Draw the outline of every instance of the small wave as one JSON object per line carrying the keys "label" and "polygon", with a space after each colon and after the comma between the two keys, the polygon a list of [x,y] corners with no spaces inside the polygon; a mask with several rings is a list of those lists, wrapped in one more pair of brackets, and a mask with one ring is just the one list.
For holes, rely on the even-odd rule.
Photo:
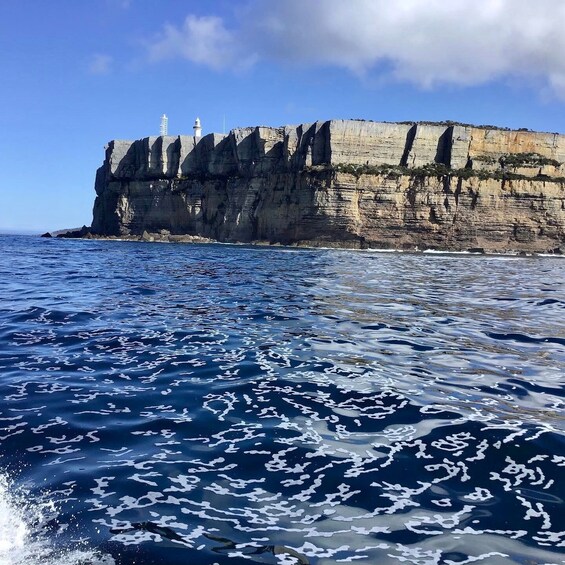
{"label": "small wave", "polygon": [[565,307],[565,302],[555,299],[545,299],[536,303],[535,306],[541,306],[554,305],[562,307]]}
{"label": "small wave", "polygon": [[483,254],[483,253],[467,251],[460,251],[440,250],[430,249],[426,249],[422,251],[423,254],[427,254],[450,255],[471,255]]}
{"label": "small wave", "polygon": [[487,332],[487,335],[493,339],[503,341],[508,340],[515,341],[523,343],[551,343],[559,345],[565,345],[565,339],[554,337],[546,336],[548,337],[533,337],[525,334],[517,333],[505,333]]}
{"label": "small wave", "polygon": [[0,472],[0,564],[5,565],[116,565],[111,556],[102,554],[85,546],[77,548],[75,543],[73,548],[65,547],[48,535],[48,526],[56,521],[56,511],[55,504],[49,500],[39,502],[35,500],[22,488],[18,488],[6,474]]}

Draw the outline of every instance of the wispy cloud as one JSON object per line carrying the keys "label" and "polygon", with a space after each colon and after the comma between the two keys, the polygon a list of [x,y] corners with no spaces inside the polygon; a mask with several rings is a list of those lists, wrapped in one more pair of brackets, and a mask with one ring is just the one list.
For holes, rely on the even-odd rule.
{"label": "wispy cloud", "polygon": [[252,65],[256,59],[249,46],[241,42],[238,31],[228,31],[221,18],[214,16],[197,17],[189,14],[180,28],[167,24],[158,38],[149,48],[149,56],[152,61],[156,61],[172,57],[179,56],[194,63],[205,65],[216,70],[231,69],[235,68],[240,69]]}
{"label": "wispy cloud", "polygon": [[112,6],[114,6],[120,9],[128,9],[132,4],[132,0],[105,0]]}
{"label": "wispy cloud", "polygon": [[98,75],[102,75],[110,73],[113,65],[113,59],[111,56],[103,54],[95,54],[91,59],[89,64],[88,69],[91,74]]}
{"label": "wispy cloud", "polygon": [[247,0],[237,5],[236,24],[229,29],[224,20],[216,16],[188,16],[181,27],[168,25],[150,48],[151,59],[178,57],[219,70],[251,65],[260,60],[272,63],[340,67],[358,74],[387,74],[395,79],[413,83],[426,89],[446,84],[472,86],[507,78],[540,82],[565,100],[565,2],[561,0],[432,0],[311,0],[279,0],[267,3],[261,0]]}

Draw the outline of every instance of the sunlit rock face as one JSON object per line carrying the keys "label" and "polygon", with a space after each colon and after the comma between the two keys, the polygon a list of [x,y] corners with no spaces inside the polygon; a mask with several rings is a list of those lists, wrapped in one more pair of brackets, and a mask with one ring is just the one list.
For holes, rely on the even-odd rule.
{"label": "sunlit rock face", "polygon": [[565,247],[565,135],[506,130],[485,126],[477,127],[460,124],[380,123],[355,120],[334,120],[276,128],[266,127],[237,128],[226,135],[148,137],[137,141],[110,141],[105,160],[96,177],[93,234],[125,236],[155,233],[196,235],[222,241],[261,241],[286,244],[461,250],[478,247],[488,251],[520,251],[553,252]]}

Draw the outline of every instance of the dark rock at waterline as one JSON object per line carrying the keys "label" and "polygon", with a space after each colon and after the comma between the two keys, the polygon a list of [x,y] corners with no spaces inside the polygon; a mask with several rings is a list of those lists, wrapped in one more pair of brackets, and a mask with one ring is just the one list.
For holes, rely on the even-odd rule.
{"label": "dark rock at waterline", "polygon": [[87,237],[90,232],[90,228],[84,225],[81,228],[77,229],[61,230],[55,234],[57,238],[82,238]]}
{"label": "dark rock at waterline", "polygon": [[84,225],[80,228],[72,228],[57,230],[50,232],[46,232],[39,237],[46,238],[87,238],[91,237],[90,227]]}

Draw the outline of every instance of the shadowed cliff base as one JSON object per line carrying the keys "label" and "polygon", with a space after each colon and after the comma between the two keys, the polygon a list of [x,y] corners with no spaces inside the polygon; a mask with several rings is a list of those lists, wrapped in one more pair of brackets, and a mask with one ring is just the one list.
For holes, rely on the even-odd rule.
{"label": "shadowed cliff base", "polygon": [[272,244],[394,249],[484,250],[488,252],[556,252],[565,247],[565,135],[517,131],[453,124],[399,124],[335,120],[277,128],[257,127],[236,129],[225,135],[151,137],[135,141],[111,141],[107,147],[105,162],[96,174],[96,196],[91,235],[109,237],[179,240],[188,237],[225,242],[267,242]]}

